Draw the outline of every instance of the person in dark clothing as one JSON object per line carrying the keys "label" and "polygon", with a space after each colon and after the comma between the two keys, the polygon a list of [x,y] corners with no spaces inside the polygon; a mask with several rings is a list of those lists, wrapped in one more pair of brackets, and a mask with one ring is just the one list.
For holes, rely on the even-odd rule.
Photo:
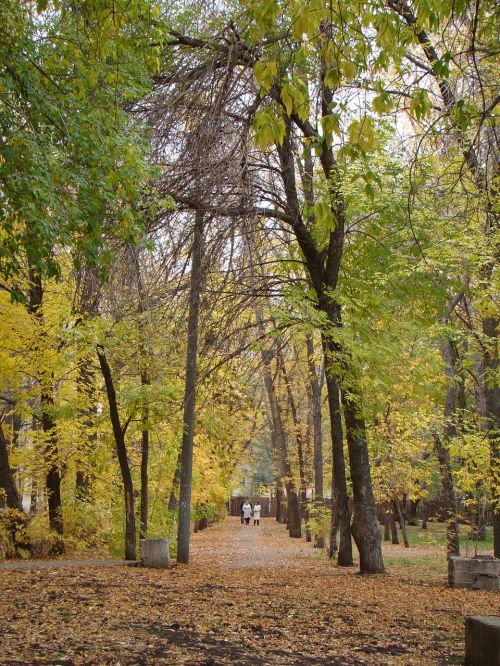
{"label": "person in dark clothing", "polygon": [[243,500],[240,504],[240,514],[241,524],[245,523],[244,522],[244,517],[243,508],[244,502]]}

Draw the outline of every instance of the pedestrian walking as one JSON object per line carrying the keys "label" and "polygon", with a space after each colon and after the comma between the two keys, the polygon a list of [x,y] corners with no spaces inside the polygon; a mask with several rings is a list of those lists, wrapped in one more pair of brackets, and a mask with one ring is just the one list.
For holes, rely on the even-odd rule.
{"label": "pedestrian walking", "polygon": [[251,515],[252,513],[252,506],[246,499],[242,506],[242,513],[245,524],[249,525]]}
{"label": "pedestrian walking", "polygon": [[253,510],[254,526],[260,524],[261,506],[259,502],[260,501],[257,501],[253,508]]}

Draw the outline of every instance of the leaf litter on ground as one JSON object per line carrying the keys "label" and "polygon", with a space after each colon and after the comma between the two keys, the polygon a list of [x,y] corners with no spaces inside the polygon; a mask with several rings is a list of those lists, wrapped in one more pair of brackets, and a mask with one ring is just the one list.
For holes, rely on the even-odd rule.
{"label": "leaf litter on ground", "polygon": [[[489,615],[498,613],[498,596],[490,592],[449,589],[444,573],[403,566],[389,566],[386,575],[360,576],[355,568],[340,568],[331,563],[323,552],[299,539],[289,539],[285,527],[268,518],[257,527],[241,525],[239,519],[229,518],[225,523],[192,535],[192,564],[161,570],[133,567],[0,570],[0,665],[30,664],[60,666],[111,664],[115,666],[158,665],[220,666],[233,663],[242,666],[348,666],[369,664],[392,665],[459,663],[464,651],[464,616],[472,614]],[[412,557],[412,548],[405,550],[405,557]],[[416,547],[414,558],[423,556]]]}

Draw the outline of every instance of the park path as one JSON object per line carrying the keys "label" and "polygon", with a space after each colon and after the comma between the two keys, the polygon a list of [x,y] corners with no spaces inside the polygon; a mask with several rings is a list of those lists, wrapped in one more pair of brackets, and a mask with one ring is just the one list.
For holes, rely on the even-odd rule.
{"label": "park path", "polygon": [[225,523],[193,536],[191,543],[191,555],[193,563],[201,563],[235,569],[293,566],[318,558],[320,553],[300,539],[290,539],[287,534],[285,526],[278,524],[274,518],[262,519],[259,526],[254,526],[252,518],[249,525],[241,524],[239,518],[229,517]]}

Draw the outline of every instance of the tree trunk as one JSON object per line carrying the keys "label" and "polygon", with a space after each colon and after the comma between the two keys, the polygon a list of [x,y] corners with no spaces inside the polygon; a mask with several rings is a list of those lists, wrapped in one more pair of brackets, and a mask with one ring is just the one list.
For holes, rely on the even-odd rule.
{"label": "tree trunk", "polygon": [[[286,119],[284,140],[276,146],[280,161],[280,173],[283,183],[288,215],[292,221],[291,226],[304,257],[311,283],[317,297],[318,309],[326,315],[327,321],[322,327],[323,346],[325,354],[325,368],[332,424],[332,441],[338,454],[342,449],[342,440],[338,438],[340,415],[338,407],[338,381],[334,369],[334,362],[342,364],[342,374],[347,374],[350,369],[350,361],[346,353],[333,338],[333,331],[341,327],[341,309],[334,296],[340,270],[344,242],[345,224],[345,205],[342,192],[339,187],[341,177],[331,148],[324,141],[321,146],[320,162],[325,177],[332,187],[332,214],[337,224],[329,235],[327,249],[321,251],[303,219],[296,186],[294,156],[291,143],[292,119]],[[361,573],[375,573],[384,571],[379,532],[372,489],[365,428],[363,420],[346,394],[344,407],[355,507],[353,530],[360,554]],[[326,85],[322,90],[322,115],[328,115],[333,97],[332,91]],[[338,496],[340,534],[346,531],[343,497]],[[306,139],[316,136],[315,131],[295,117],[293,121],[298,123]],[[335,482],[343,483],[339,474]]]}
{"label": "tree trunk", "polygon": [[418,522],[417,509],[420,502],[420,498],[416,500],[410,500],[410,504],[408,520],[408,524],[413,526],[417,526]]}
{"label": "tree trunk", "polygon": [[[79,433],[85,445],[79,445],[79,454],[81,448],[85,454],[96,447],[97,440],[97,435],[94,424],[97,413],[97,408],[95,402],[95,381],[94,372],[91,368],[91,362],[90,358],[86,358],[79,364],[77,382],[77,390],[80,401],[84,406],[79,409],[79,417],[83,426],[82,432]],[[83,456],[79,455],[77,462],[75,493],[76,498],[80,500],[84,500],[88,498],[90,491],[92,477],[84,460]]]}
{"label": "tree trunk", "polygon": [[499,368],[498,357],[498,319],[492,316],[483,318],[482,326],[485,339],[483,359],[485,372],[483,376],[485,400],[487,429],[490,452],[490,474],[491,502],[493,514],[494,556],[500,559],[500,387],[498,383],[498,372]]}
{"label": "tree trunk", "polygon": [[[277,458],[280,482],[284,483],[287,494],[287,524],[291,538],[301,538],[301,526],[300,503],[292,472],[288,454],[286,437],[281,410],[271,369],[271,361],[276,354],[273,349],[262,349],[261,353],[263,378],[271,416],[272,441],[275,449],[273,452]],[[266,334],[262,314],[255,303],[254,309],[260,336]],[[282,511],[277,511],[277,520],[282,521]],[[282,496],[279,500],[279,508],[283,508]]]}
{"label": "tree trunk", "polygon": [[405,548],[409,548],[409,543],[408,538],[405,521],[401,505],[398,498],[395,496],[393,502],[395,507],[403,537],[403,540]]}
{"label": "tree trunk", "polygon": [[183,425],[183,432],[181,452],[179,513],[177,539],[177,562],[185,564],[189,564],[190,526],[194,435],[196,398],[197,365],[198,336],[200,299],[202,290],[203,258],[203,212],[196,210],[194,236],[192,246],[192,259],[187,336],[186,371],[185,382]]}
{"label": "tree trunk", "polygon": [[22,500],[17,488],[13,474],[10,466],[8,454],[8,444],[3,429],[2,424],[0,419],[0,486],[5,492],[5,498],[7,507],[13,509],[18,509],[19,511],[23,511]]}
{"label": "tree trunk", "polygon": [[[38,367],[37,378],[40,388],[41,425],[45,436],[45,444],[44,457],[47,468],[46,475],[46,486],[48,501],[48,508],[50,529],[62,535],[63,531],[63,524],[61,490],[62,477],[58,459],[58,441],[54,416],[54,400],[51,371]],[[39,326],[43,327],[43,314],[42,310],[43,288],[41,276],[31,265],[29,271],[30,286],[29,291],[28,312],[32,315]],[[61,540],[57,548],[60,553],[64,552],[64,545]]]}
{"label": "tree trunk", "polygon": [[391,537],[391,543],[394,545],[399,545],[399,540],[397,528],[393,509],[388,502],[388,518],[390,527]]}
{"label": "tree trunk", "polygon": [[444,505],[444,515],[447,533],[447,556],[460,555],[457,513],[448,443],[456,434],[456,416],[457,400],[456,367],[457,361],[455,349],[451,341],[447,338],[442,341],[442,352],[445,365],[445,372],[448,382],[448,386],[446,394],[444,413],[445,421],[444,431],[442,440],[438,434],[434,432],[434,442],[438,459]]}
{"label": "tree trunk", "polygon": [[330,419],[332,442],[332,459],[333,492],[338,524],[339,543],[337,563],[341,566],[353,566],[353,559],[350,520],[348,502],[345,463],[343,444],[343,431],[342,426],[339,387],[330,366],[333,360],[330,355],[329,340],[323,335],[323,346],[325,354],[325,373]]}
{"label": "tree trunk", "polygon": [[384,535],[383,539],[385,542],[389,542],[391,540],[390,521],[388,510],[385,507],[384,512]]}
{"label": "tree trunk", "polygon": [[422,508],[422,520],[421,529],[427,529],[427,511],[428,511],[426,502],[424,502]]}
{"label": "tree trunk", "polygon": [[[324,506],[323,472],[323,450],[322,427],[321,390],[316,369],[314,358],[314,344],[311,336],[307,336],[306,340],[309,375],[309,388],[310,410],[312,415],[313,431],[314,497],[314,503],[315,507],[319,508]],[[323,535],[315,535],[315,546],[319,548],[324,548],[324,539]]]}
{"label": "tree trunk", "polygon": [[104,379],[115,443],[123,483],[125,504],[125,559],[130,560],[136,560],[136,529],[133,480],[131,474],[126,450],[125,437],[125,432],[126,428],[122,428],[119,415],[115,389],[111,371],[104,350],[103,346],[97,346],[97,353],[102,373]]}
{"label": "tree trunk", "polygon": [[[300,422],[295,401],[283,356],[280,349],[277,349],[277,356],[278,364],[281,369],[286,386],[288,401],[290,408],[294,427],[295,439],[297,444],[299,468],[300,488],[300,495],[301,503],[299,500],[299,494],[295,488],[294,484],[290,486],[289,508],[290,532],[291,537],[301,537],[301,514],[306,511],[306,489],[304,455],[304,444]],[[289,472],[291,478],[291,468]],[[295,501],[298,505],[296,508]]]}
{"label": "tree trunk", "polygon": [[[141,453],[141,489],[140,512],[140,537],[144,539],[147,538],[148,522],[148,473],[149,451],[149,405],[147,400],[144,400],[142,405],[141,424],[142,422]],[[144,370],[141,374],[141,383],[143,387],[149,386],[150,383],[148,375]]]}
{"label": "tree trunk", "polygon": [[361,573],[382,573],[384,569],[381,546],[381,537],[377,518],[375,501],[372,489],[365,422],[359,407],[360,396],[353,396],[353,387],[351,386],[348,391],[344,390],[342,394],[353,491],[354,505],[354,517],[352,523],[352,533],[360,555],[360,567]]}
{"label": "tree trunk", "polygon": [[276,486],[276,522],[281,523],[279,522],[283,522],[282,519],[282,491],[280,486]]}
{"label": "tree trunk", "polygon": [[333,474],[332,477],[332,502],[330,518],[329,546],[328,551],[328,555],[331,560],[337,555],[338,551],[338,543],[337,539],[338,535],[338,515],[335,502],[333,488]]}
{"label": "tree trunk", "polygon": [[168,505],[168,511],[173,513],[177,511],[179,507],[178,495],[180,479],[181,457],[182,450],[179,450],[177,458],[176,465],[172,482]]}

